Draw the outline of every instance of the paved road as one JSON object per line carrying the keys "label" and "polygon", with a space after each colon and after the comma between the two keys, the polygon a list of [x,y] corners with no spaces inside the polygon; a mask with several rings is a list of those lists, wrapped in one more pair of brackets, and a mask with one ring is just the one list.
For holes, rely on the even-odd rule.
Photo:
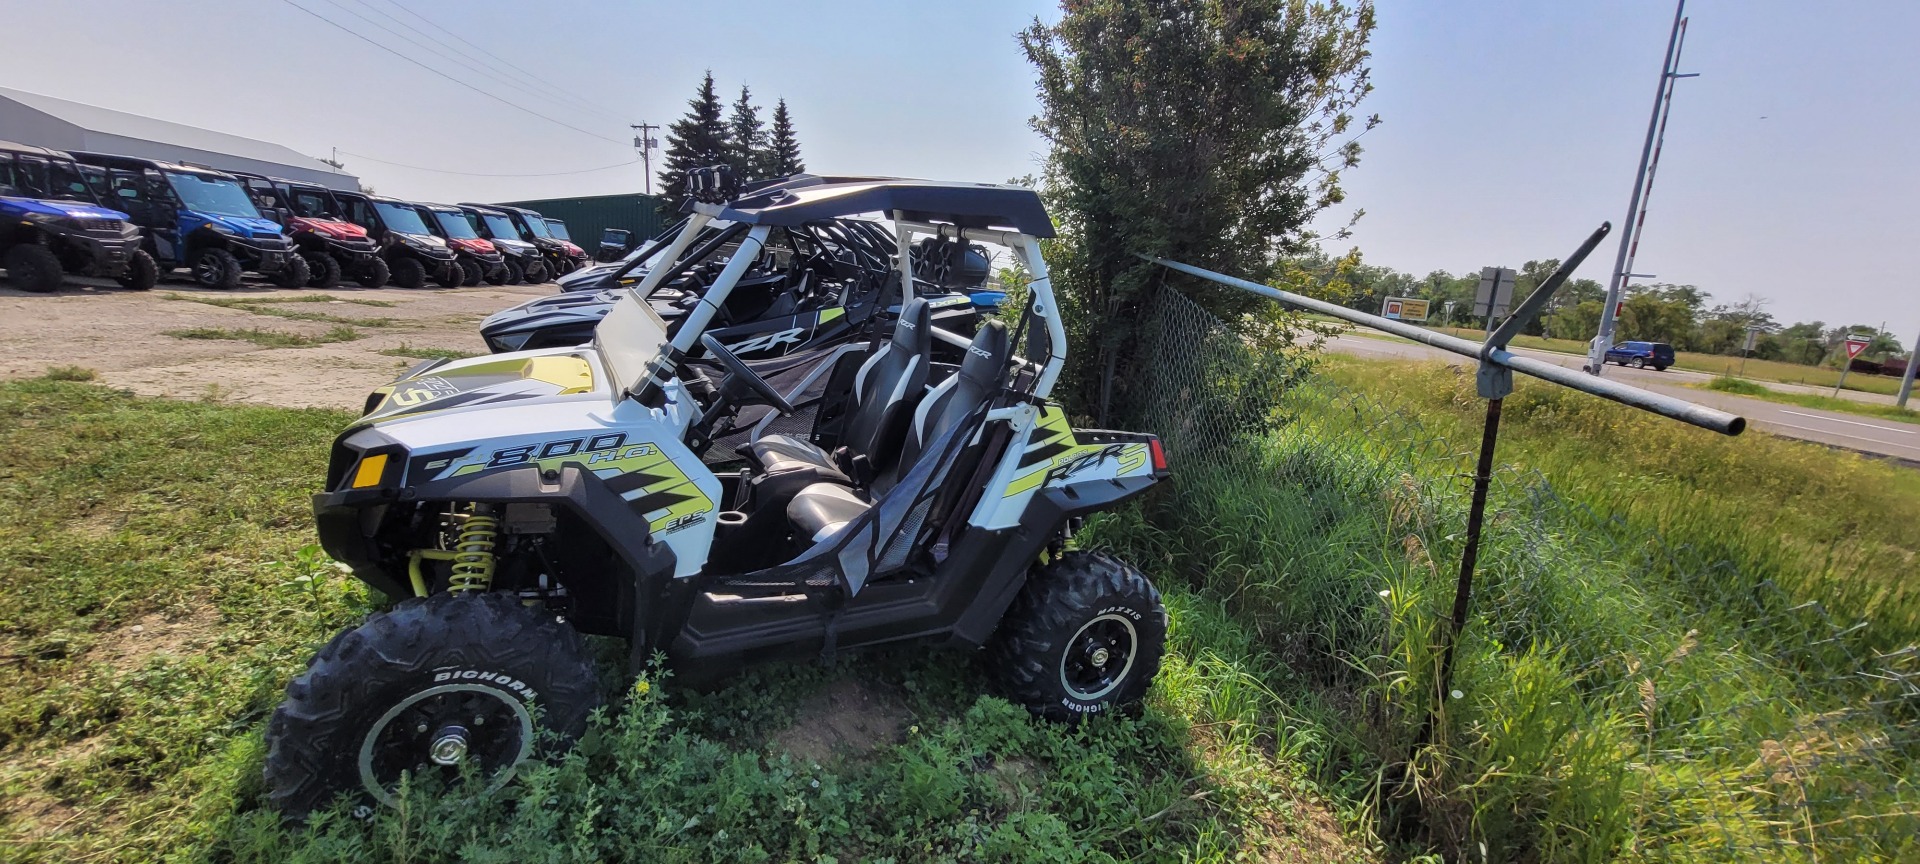
{"label": "paved road", "polygon": [[[1711,374],[1673,370],[1665,372],[1609,366],[1606,377],[1644,388],[1745,416],[1752,427],[1785,436],[1898,459],[1920,466],[1920,425],[1780,404],[1714,391],[1695,389],[1683,385],[1711,380]],[[1454,354],[1413,342],[1347,335],[1328,340],[1329,349],[1352,355],[1384,359],[1468,361]],[[1530,349],[1514,349],[1516,353],[1575,369],[1580,368],[1584,358]]]}

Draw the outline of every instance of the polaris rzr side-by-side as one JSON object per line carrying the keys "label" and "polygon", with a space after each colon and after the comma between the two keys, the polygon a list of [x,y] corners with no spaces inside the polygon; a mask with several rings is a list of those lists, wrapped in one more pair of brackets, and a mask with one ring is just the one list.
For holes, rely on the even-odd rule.
{"label": "polaris rzr side-by-side", "polygon": [[435,235],[441,237],[455,254],[457,265],[462,269],[464,286],[477,286],[483,281],[493,285],[506,284],[508,274],[503,255],[490,241],[479,237],[465,211],[450,205],[421,203],[416,206],[427,226]]}
{"label": "polaris rzr side-by-side", "polygon": [[67,273],[113,279],[131,290],[150,290],[159,275],[155,261],[141,246],[140,232],[125,213],[102,206],[98,193],[78,164],[64,152],[0,141],[0,267],[5,267],[13,286],[32,293],[57,291]]}
{"label": "polaris rzr side-by-side", "polygon": [[[813,224],[778,228],[708,325],[708,330],[742,360],[764,360],[838,344],[867,334],[872,324],[899,309],[893,242],[881,225],[862,219],[832,219]],[[671,244],[670,233],[616,265],[597,265],[560,278],[563,293],[532,299],[490,316],[481,326],[482,339],[496,352],[586,344],[597,325],[624,293],[620,286],[637,284]],[[683,274],[656,286],[645,299],[672,328],[695,306],[736,252],[746,226],[708,224],[683,256]],[[971,336],[979,318],[967,295],[920,279],[915,287],[932,305],[937,327]],[[958,349],[939,345],[957,359]]]}
{"label": "polaris rzr side-by-side", "polygon": [[333,194],[347,220],[362,227],[379,246],[381,255],[388,265],[390,284],[403,289],[422,288],[430,278],[441,286],[449,288],[461,286],[466,272],[457,264],[454,252],[443,238],[435,235],[413,203],[392,198],[337,191]]}
{"label": "polaris rzr side-by-side", "polygon": [[377,247],[363,228],[340,217],[330,190],[323,186],[244,172],[230,172],[240,179],[262,212],[283,225],[299,255],[306,261],[310,275],[307,286],[324,289],[335,287],[344,276],[353,278],[364,287],[378,287],[385,284],[388,273]]}
{"label": "polaris rzr side-by-side", "polygon": [[[624,638],[635,668],[662,653],[680,681],[715,681],[754,661],[896,644],[988,650],[988,668],[1008,697],[1047,717],[1070,722],[1138,702],[1160,665],[1167,619],[1157,591],[1138,570],[1109,555],[1066,548],[1078,519],[1144,493],[1168,471],[1157,437],[1143,433],[1074,429],[1049,395],[1064,363],[1067,341],[1038,241],[1054,232],[1038,196],[1023,187],[843,177],[803,193],[731,194],[725,169],[691,171],[692,215],[642,281],[599,324],[590,345],[425,363],[370,396],[366,413],[337,438],[314,510],[322,546],[360,579],[399,602],[329,642],[289,688],[267,727],[265,780],[271,802],[295,815],[329,804],[340,794],[392,803],[402,782],[471,781],[497,789],[546,742],[580,736],[601,692],[582,633]],[[760,377],[707,330],[778,232],[872,211],[890,214],[902,249],[915,234],[1008,247],[1033,279],[1018,323],[986,322],[972,338],[939,330],[903,265],[901,318],[883,341],[839,346],[827,393],[804,436],[758,435],[740,451],[740,471],[715,472],[702,458],[746,405],[788,410],[790,397]],[[738,249],[676,329],[642,298],[694,266],[685,253],[710,222],[728,222]],[[688,361],[699,347],[724,371],[715,382]],[[935,362],[936,341],[964,348],[960,364]]]}
{"label": "polaris rzr side-by-side", "polygon": [[547,282],[551,275],[544,254],[533,244],[521,238],[520,230],[508,212],[483,205],[461,204],[460,209],[466,213],[477,234],[491,243],[502,253],[507,271],[507,284],[537,284]]}
{"label": "polaris rzr side-by-side", "polygon": [[304,259],[296,253],[279,224],[262,216],[240,181],[229,173],[198,167],[118,155],[74,152],[76,162],[98,167],[103,199],[110,200],[142,229],[144,247],[164,274],[178,267],[190,267],[194,281],[204,288],[229,289],[239,287],[244,272],[251,271],[267,277],[280,287],[304,287],[311,275]]}

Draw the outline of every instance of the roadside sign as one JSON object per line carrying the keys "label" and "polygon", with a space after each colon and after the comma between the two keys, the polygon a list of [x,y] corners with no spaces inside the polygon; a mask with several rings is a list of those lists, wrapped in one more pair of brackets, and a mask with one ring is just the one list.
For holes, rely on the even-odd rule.
{"label": "roadside sign", "polygon": [[1743,346],[1743,351],[1747,352],[1751,352],[1756,349],[1758,335],[1763,331],[1758,328],[1749,327],[1746,331],[1745,342]]}
{"label": "roadside sign", "polygon": [[1481,272],[1481,279],[1477,288],[1473,313],[1476,317],[1487,316],[1504,316],[1509,312],[1517,272],[1509,268],[1486,267]]}
{"label": "roadside sign", "polygon": [[1384,299],[1381,316],[1388,319],[1422,323],[1428,319],[1430,311],[1430,300],[1389,296]]}
{"label": "roadside sign", "polygon": [[1856,358],[1866,349],[1871,342],[1871,336],[1855,334],[1847,337],[1844,344],[1849,360]]}

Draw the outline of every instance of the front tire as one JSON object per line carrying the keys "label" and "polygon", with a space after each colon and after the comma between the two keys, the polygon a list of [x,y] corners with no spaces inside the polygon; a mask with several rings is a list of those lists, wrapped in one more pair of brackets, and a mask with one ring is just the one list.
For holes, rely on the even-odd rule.
{"label": "front tire", "polygon": [[426,268],[417,258],[397,258],[390,264],[391,284],[402,289],[419,289],[425,285],[427,278]]}
{"label": "front tire", "polygon": [[125,289],[137,291],[149,291],[158,283],[159,273],[157,264],[145,250],[134,250],[130,256],[125,271],[115,280]]}
{"label": "front tire", "polygon": [[523,281],[527,284],[534,285],[548,282],[548,272],[546,264],[543,260],[533,259],[526,265],[522,274]]}
{"label": "front tire", "polygon": [[305,258],[297,253],[290,253],[284,266],[273,274],[273,283],[279,288],[300,288],[306,286],[312,276],[311,270]]}
{"label": "front tire", "polygon": [[457,260],[447,262],[435,270],[435,282],[443,288],[456,288],[461,286],[466,277],[466,272]]}
{"label": "front tire", "polygon": [[549,613],[525,607],[511,594],[492,593],[475,596],[440,595],[404,601],[391,611],[372,615],[361,627],[341,633],[319,652],[305,673],[291,682],[269,723],[264,774],[270,802],[289,816],[302,817],[345,792],[357,799],[392,804],[403,773],[433,774],[451,783],[469,761],[490,792],[509,782],[519,765],[534,755],[541,728],[558,734],[564,742],[579,738],[600,698],[596,674],[581,635]]}
{"label": "front tire", "polygon": [[391,277],[391,273],[387,263],[383,258],[375,257],[361,268],[355,280],[364,288],[379,288],[385,286]]}
{"label": "front tire", "polygon": [[331,255],[325,252],[319,252],[305,257],[311,275],[307,282],[308,288],[327,289],[335,287],[340,281],[342,274],[341,264]]}
{"label": "front tire", "polygon": [[462,286],[471,287],[479,285],[485,277],[485,270],[479,262],[471,259],[463,259],[458,262],[463,274]]}
{"label": "front tire", "polygon": [[20,290],[37,293],[49,293],[58,290],[64,279],[64,273],[59,260],[53,251],[38,243],[22,243],[15,246],[6,253],[4,261],[10,281]]}
{"label": "front tire", "polygon": [[507,256],[503,264],[506,274],[505,278],[506,284],[513,285],[521,284],[525,278],[524,270],[517,260],[511,256]]}
{"label": "front tire", "polygon": [[242,265],[230,252],[220,248],[209,248],[201,251],[195,258],[192,270],[194,280],[200,287],[215,290],[233,290],[241,285]]}
{"label": "front tire", "polygon": [[488,269],[484,278],[489,285],[498,286],[506,284],[510,281],[511,272],[505,263],[494,265]]}
{"label": "front tire", "polygon": [[1165,645],[1167,618],[1159,595],[1143,574],[1124,562],[1103,553],[1066,552],[1045,567],[1037,567],[1001,623],[988,655],[1009,696],[1036,714],[1055,721],[1076,722],[1140,702],[1158,670]]}

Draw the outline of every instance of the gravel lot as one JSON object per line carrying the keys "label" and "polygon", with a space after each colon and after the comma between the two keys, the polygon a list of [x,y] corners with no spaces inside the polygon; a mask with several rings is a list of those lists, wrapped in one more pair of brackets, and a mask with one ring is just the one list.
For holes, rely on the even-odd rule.
{"label": "gravel lot", "polygon": [[[0,379],[38,377],[52,367],[75,366],[94,370],[102,382],[144,395],[197,398],[298,407],[360,408],[368,391],[388,381],[419,359],[390,352],[424,348],[486,353],[477,328],[485,316],[534,296],[557,292],[554,284],[414,290],[341,287],[325,290],[289,290],[251,283],[234,292],[205,291],[183,281],[165,282],[151,292],[128,292],[108,283],[86,281],[90,284],[70,284],[57,294],[26,294],[0,281]],[[334,340],[298,347],[271,347],[260,342]],[[242,331],[252,338],[187,338],[188,331],[215,337]],[[321,295],[329,299],[313,302],[296,300]]]}

